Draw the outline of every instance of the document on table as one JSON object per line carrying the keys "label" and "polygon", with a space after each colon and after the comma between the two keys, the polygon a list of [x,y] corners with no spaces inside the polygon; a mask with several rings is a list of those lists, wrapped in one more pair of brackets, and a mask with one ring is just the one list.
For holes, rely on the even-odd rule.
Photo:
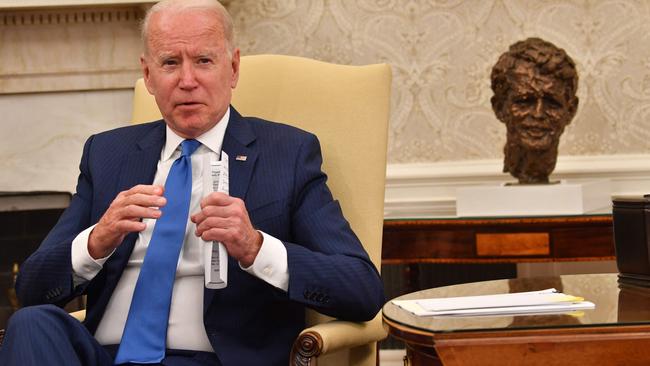
{"label": "document on table", "polygon": [[493,295],[471,296],[444,298],[409,300],[392,300],[394,304],[418,316],[464,316],[487,315],[509,315],[541,313],[568,312],[595,308],[595,304],[578,297],[557,292],[554,288],[540,291],[525,292]]}

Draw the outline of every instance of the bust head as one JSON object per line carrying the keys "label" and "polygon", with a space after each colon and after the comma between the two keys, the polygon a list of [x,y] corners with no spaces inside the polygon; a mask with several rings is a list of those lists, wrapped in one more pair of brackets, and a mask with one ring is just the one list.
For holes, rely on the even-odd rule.
{"label": "bust head", "polygon": [[538,38],[530,38],[511,45],[508,51],[502,54],[492,70],[491,77],[491,85],[494,95],[491,99],[493,109],[498,119],[507,126],[507,140],[504,150],[505,155],[503,171],[511,174],[524,184],[548,183],[548,178],[555,166],[560,136],[575,115],[578,104],[577,92],[578,78],[574,62],[565,52],[552,44]]}

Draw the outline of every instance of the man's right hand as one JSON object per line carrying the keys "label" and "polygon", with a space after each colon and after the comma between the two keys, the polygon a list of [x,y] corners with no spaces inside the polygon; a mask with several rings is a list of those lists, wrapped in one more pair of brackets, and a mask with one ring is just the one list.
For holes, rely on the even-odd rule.
{"label": "man's right hand", "polygon": [[138,185],[130,189],[119,193],[91,232],[88,241],[88,252],[95,259],[106,257],[123,241],[125,236],[131,232],[139,232],[144,230],[147,225],[140,220],[147,218],[158,219],[161,215],[160,207],[166,205],[166,200],[163,196],[163,187],[151,185]]}

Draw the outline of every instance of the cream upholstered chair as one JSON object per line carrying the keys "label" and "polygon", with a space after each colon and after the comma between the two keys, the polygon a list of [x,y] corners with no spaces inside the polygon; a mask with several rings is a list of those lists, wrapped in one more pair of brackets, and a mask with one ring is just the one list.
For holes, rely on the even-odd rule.
{"label": "cream upholstered chair", "polygon": [[[389,65],[348,66],[331,64],[299,57],[272,55],[257,55],[241,57],[239,84],[234,91],[232,105],[244,116],[254,116],[293,125],[316,134],[321,142],[324,162],[323,168],[329,177],[328,184],[335,198],[340,201],[343,211],[376,266],[380,267],[386,160],[391,78]],[[376,365],[376,342],[387,335],[381,324],[381,313],[371,322],[357,323],[329,319],[311,311],[307,317],[308,325],[314,325],[304,330],[294,344],[291,357],[292,364],[312,365],[318,357],[318,365]],[[133,122],[138,123],[162,118],[153,98],[146,90],[143,80],[139,80],[135,89],[133,112]]]}
{"label": "cream upholstered chair", "polygon": [[[324,161],[323,169],[329,176],[328,184],[335,198],[340,201],[344,213],[377,267],[380,265],[387,138],[391,76],[389,65],[346,66],[337,65],[296,57],[274,55],[242,56],[240,78],[232,103],[240,113],[291,124],[316,134],[321,142]],[[310,327],[304,330],[294,344],[291,357],[291,365],[313,365],[318,358],[318,365],[376,365],[376,342],[386,336],[379,313],[372,321],[361,323],[334,320],[313,312],[307,312],[307,322]],[[132,122],[138,123],[160,119],[160,113],[153,98],[146,89],[142,80],[138,80],[135,89]],[[71,314],[81,321],[85,316],[85,309]]]}

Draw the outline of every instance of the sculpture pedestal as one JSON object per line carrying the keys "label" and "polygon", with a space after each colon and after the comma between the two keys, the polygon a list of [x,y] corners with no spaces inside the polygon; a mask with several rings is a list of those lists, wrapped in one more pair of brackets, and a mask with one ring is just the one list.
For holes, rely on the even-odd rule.
{"label": "sculpture pedestal", "polygon": [[465,187],[456,189],[456,214],[461,217],[502,216],[535,216],[558,215],[578,215],[606,208],[611,206],[611,189],[609,180],[571,183],[562,180],[559,184],[539,185],[493,185]]}

